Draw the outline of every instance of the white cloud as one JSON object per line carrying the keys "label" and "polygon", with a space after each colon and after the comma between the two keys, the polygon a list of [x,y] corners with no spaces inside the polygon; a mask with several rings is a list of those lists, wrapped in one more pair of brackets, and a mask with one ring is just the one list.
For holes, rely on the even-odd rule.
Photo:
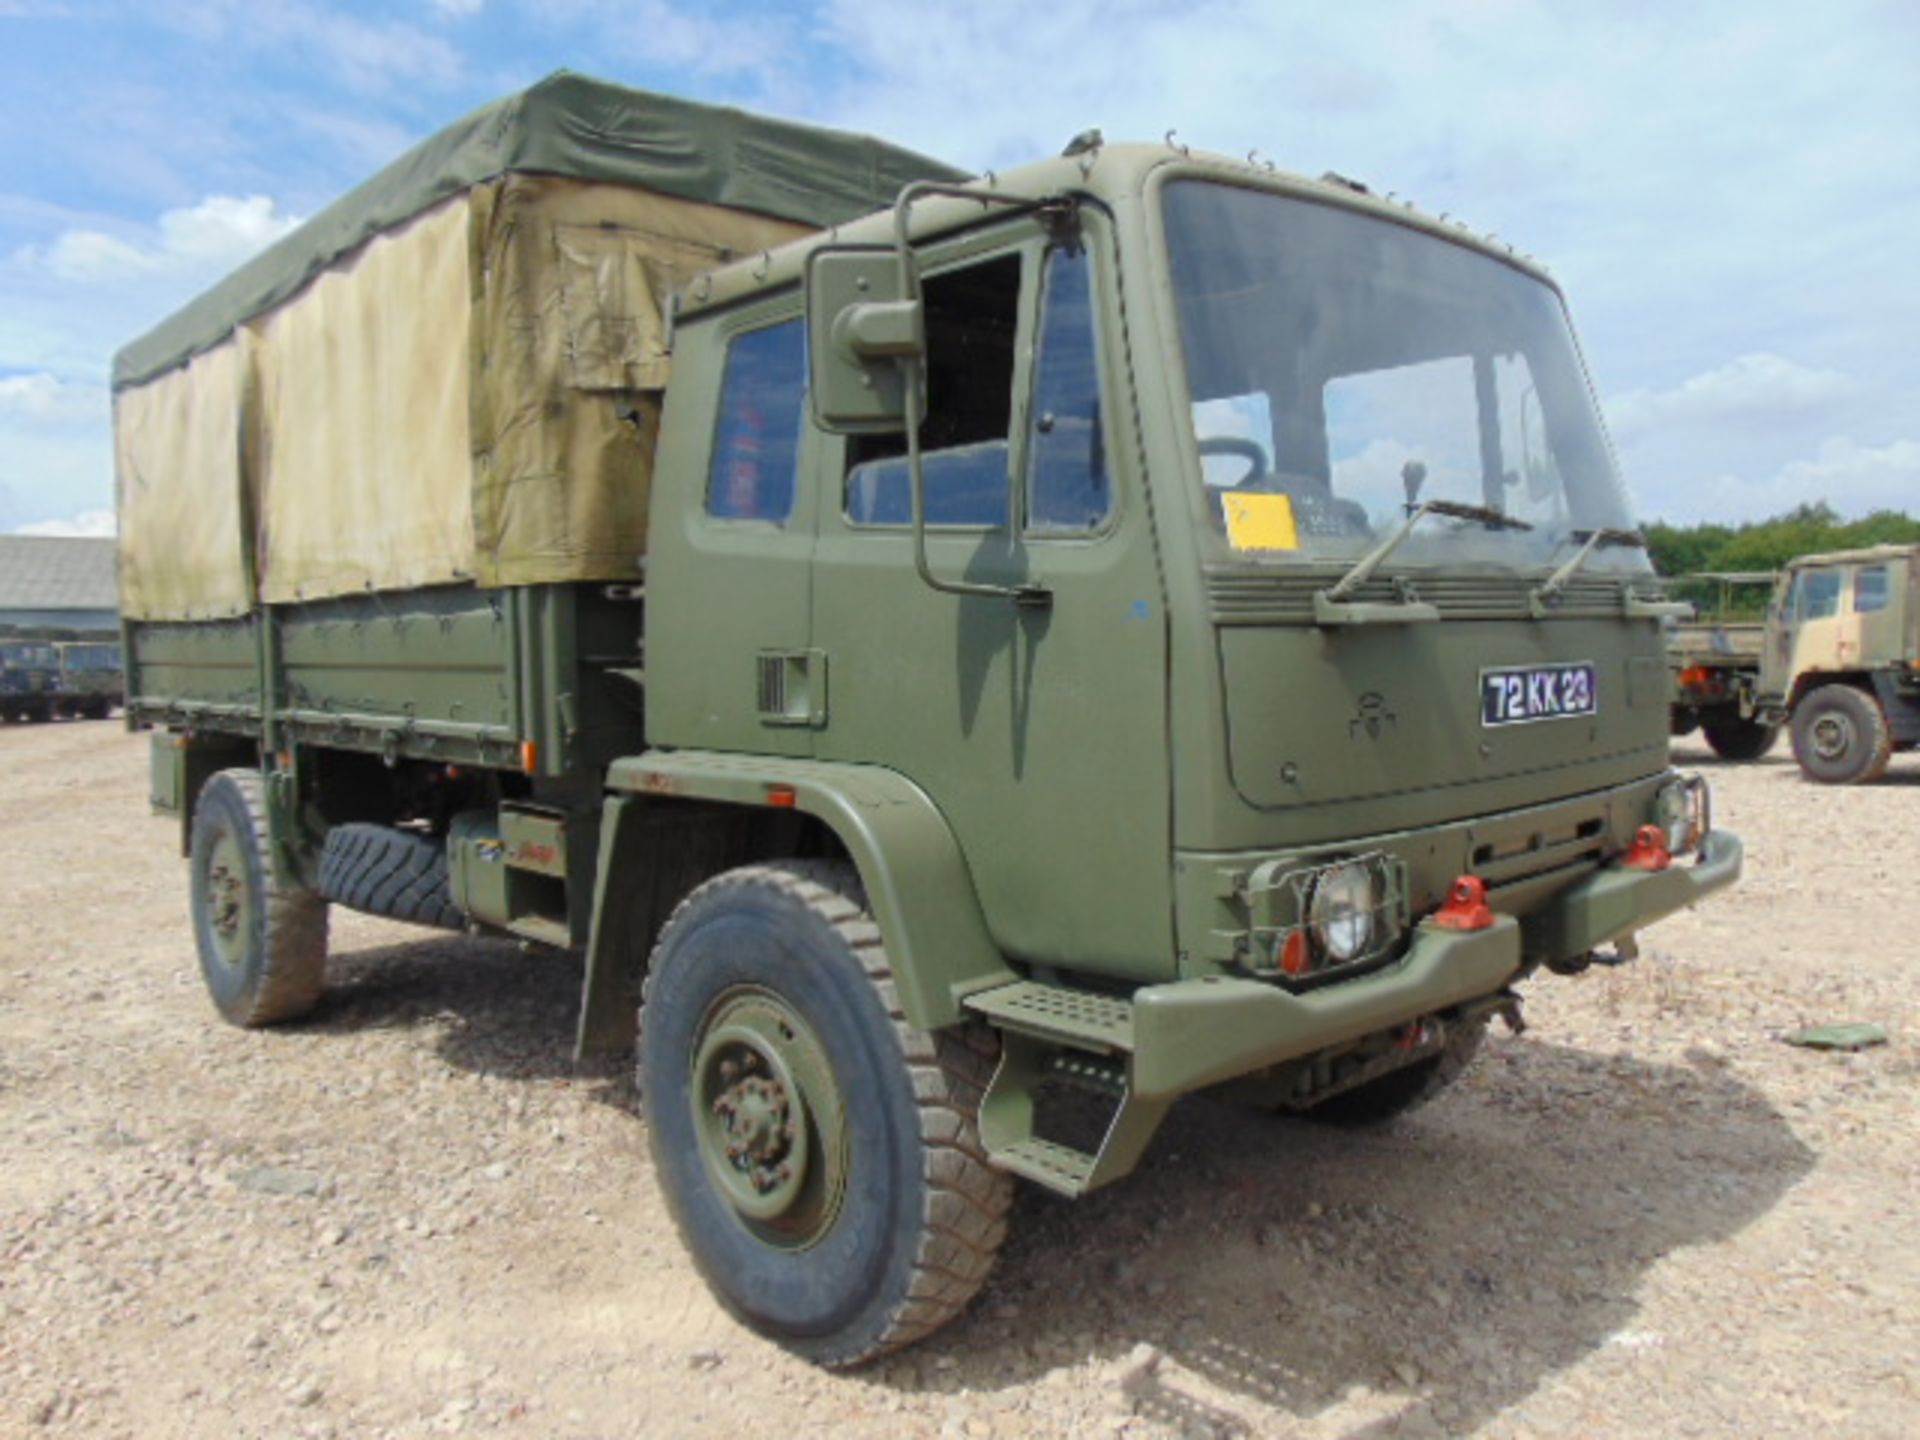
{"label": "white cloud", "polygon": [[[44,254],[45,266],[63,279],[86,280],[106,279],[149,273],[162,267],[158,256],[99,231],[73,230],[62,233]],[[36,251],[22,252],[30,260],[42,258]]]}
{"label": "white cloud", "polygon": [[442,16],[452,19],[465,19],[478,13],[484,6],[485,0],[431,0],[432,8]]}
{"label": "white cloud", "polygon": [[108,397],[104,387],[96,384],[64,381],[49,372],[38,372],[0,377],[0,417],[43,423],[92,425],[103,423],[108,414]]}
{"label": "white cloud", "polygon": [[1825,498],[1846,511],[1886,508],[1913,509],[1920,494],[1920,441],[1902,439],[1882,446],[1863,446],[1846,437],[1827,439],[1816,458],[1791,462],[1781,470],[1776,482],[1809,499]]}
{"label": "white cloud", "polygon": [[167,5],[148,7],[153,19],[207,45],[231,51],[248,50],[299,54],[303,60],[324,68],[352,88],[370,94],[387,93],[401,86],[447,86],[460,80],[465,70],[460,51],[445,39],[406,21],[367,18],[325,5],[286,0],[175,0]]}
{"label": "white cloud", "polygon": [[295,228],[302,219],[281,213],[276,202],[268,196],[211,195],[195,206],[164,212],[154,226],[124,238],[93,229],[69,229],[44,249],[28,248],[16,253],[16,260],[41,265],[63,279],[85,281],[118,280],[142,276],[204,270],[218,272],[239,263]]}
{"label": "white cloud", "polygon": [[67,519],[51,520],[21,525],[13,532],[20,535],[45,536],[113,537],[118,533],[114,512],[107,510],[87,510]]}
{"label": "white cloud", "polygon": [[1902,438],[1883,445],[1865,445],[1845,436],[1824,440],[1814,458],[1793,460],[1765,478],[1756,480],[1725,473],[1699,487],[1690,507],[1699,517],[1735,522],[1779,514],[1801,505],[1824,501],[1845,517],[1856,518],[1877,510],[1902,510],[1913,514],[1920,491],[1920,441]]}
{"label": "white cloud", "polygon": [[603,60],[615,58],[657,71],[679,72],[677,79],[661,88],[698,97],[700,87],[687,83],[690,75],[750,75],[763,89],[778,90],[794,70],[803,31],[792,16],[761,10],[735,11],[727,7],[690,5],[680,0],[528,0],[536,19],[555,28],[585,24],[592,27],[594,47]]}
{"label": "white cloud", "polygon": [[1807,368],[1773,353],[1745,354],[1725,365],[1694,376],[1670,390],[1632,390],[1608,399],[1605,407],[1610,429],[1617,443],[1625,445],[1664,427],[1735,421],[1780,421],[1800,418],[1851,396],[1857,388],[1849,377],[1836,371]]}
{"label": "white cloud", "polygon": [[272,198],[261,195],[242,197],[212,195],[193,208],[169,211],[160,218],[161,244],[166,253],[188,260],[227,263],[249,256],[297,227],[301,219],[281,214]]}

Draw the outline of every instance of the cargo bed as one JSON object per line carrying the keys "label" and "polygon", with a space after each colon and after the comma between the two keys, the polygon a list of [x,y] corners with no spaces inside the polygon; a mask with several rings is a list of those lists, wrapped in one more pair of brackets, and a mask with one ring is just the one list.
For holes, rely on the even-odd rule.
{"label": "cargo bed", "polygon": [[594,770],[643,748],[643,590],[638,584],[586,583],[483,590],[476,586],[436,587],[268,607],[235,619],[196,622],[130,621],[126,627],[129,723],[267,739],[275,745],[314,744],[381,755],[553,775],[580,769]]}

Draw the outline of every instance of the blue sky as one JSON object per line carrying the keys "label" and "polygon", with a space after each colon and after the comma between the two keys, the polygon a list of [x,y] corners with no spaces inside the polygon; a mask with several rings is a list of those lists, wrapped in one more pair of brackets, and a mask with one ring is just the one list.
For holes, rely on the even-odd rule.
{"label": "blue sky", "polygon": [[1908,0],[1831,0],[1826,4],[1386,0],[1368,5],[1196,3],[857,0],[705,6],[668,0],[426,0],[386,4],[285,0],[0,0],[0,528],[92,529],[108,524],[112,482],[106,375],[111,352],[247,256],[449,119],[558,68],[876,133],[970,167],[1002,167],[1048,153],[1093,124],[1114,139],[1163,135],[1316,174],[1332,168],[1499,234],[1545,262],[1564,283],[1641,514],[1680,521],[1753,518],[1821,498],[1848,514],[1920,504],[1920,5]]}

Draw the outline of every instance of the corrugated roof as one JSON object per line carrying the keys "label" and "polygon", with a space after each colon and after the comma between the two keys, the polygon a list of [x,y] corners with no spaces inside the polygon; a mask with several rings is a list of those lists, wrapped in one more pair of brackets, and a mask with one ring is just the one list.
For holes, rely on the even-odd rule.
{"label": "corrugated roof", "polygon": [[118,610],[116,541],[111,538],[55,537],[0,535],[0,610]]}

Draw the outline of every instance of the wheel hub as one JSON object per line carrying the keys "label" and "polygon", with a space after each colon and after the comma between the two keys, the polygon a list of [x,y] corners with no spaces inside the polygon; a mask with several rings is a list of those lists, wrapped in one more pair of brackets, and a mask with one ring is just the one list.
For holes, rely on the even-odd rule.
{"label": "wheel hub", "polygon": [[238,967],[243,963],[251,919],[246,867],[231,834],[221,834],[212,849],[205,878],[205,909],[216,952],[222,962],[231,967]]}
{"label": "wheel hub", "polygon": [[1846,716],[1835,713],[1828,713],[1820,716],[1811,728],[1816,753],[1824,760],[1837,760],[1845,756],[1851,745],[1853,737],[1852,727]]}
{"label": "wheel hub", "polygon": [[707,1168],[728,1206],[762,1237],[787,1246],[808,1245],[823,1234],[838,1210],[846,1172],[844,1123],[839,1093],[824,1050],[810,1026],[782,998],[765,991],[744,988],[721,997],[702,1025],[693,1065],[691,1096],[699,1141]]}
{"label": "wheel hub", "polygon": [[784,1081],[764,1077],[765,1061],[758,1052],[746,1048],[741,1058],[722,1061],[723,1078],[728,1071],[739,1077],[712,1102],[712,1112],[723,1120],[728,1138],[726,1157],[735,1170],[745,1176],[758,1194],[765,1194],[794,1175],[791,1159],[800,1137],[793,1120],[794,1099]]}

